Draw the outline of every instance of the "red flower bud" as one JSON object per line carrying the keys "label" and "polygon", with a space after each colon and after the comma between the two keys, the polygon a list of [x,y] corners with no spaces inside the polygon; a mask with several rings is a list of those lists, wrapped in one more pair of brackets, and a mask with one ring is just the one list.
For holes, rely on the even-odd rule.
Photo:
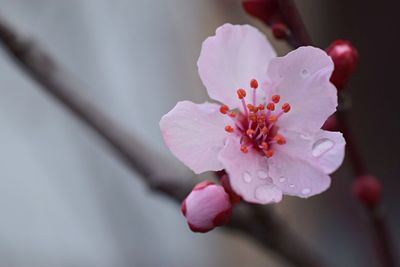
{"label": "red flower bud", "polygon": [[285,24],[281,23],[274,23],[271,28],[272,30],[272,32],[275,38],[279,39],[283,39],[287,38],[289,34],[289,30],[287,26]]}
{"label": "red flower bud", "polygon": [[255,17],[259,19],[265,23],[270,26],[275,23],[283,21],[281,13],[280,14],[279,4],[277,0],[242,0],[242,5],[246,12]]}
{"label": "red flower bud", "polygon": [[334,70],[331,77],[331,81],[339,90],[344,88],[351,76],[357,65],[358,61],[358,53],[357,49],[353,46],[351,42],[344,40],[335,40],[327,49],[327,53],[332,59],[334,63]]}
{"label": "red flower bud", "polygon": [[354,181],[353,186],[353,194],[362,202],[367,206],[371,208],[375,207],[380,201],[381,199],[382,191],[382,187],[381,183],[376,177],[368,175],[363,176],[359,177]]}
{"label": "red flower bud", "polygon": [[229,196],[225,191],[223,187],[208,181],[204,181],[196,185],[183,202],[181,209],[184,216],[185,216],[190,229],[194,232],[199,232],[204,233],[209,231],[218,226],[222,226],[229,222],[232,211],[232,205]]}
{"label": "red flower bud", "polygon": [[339,129],[337,118],[335,114],[333,114],[327,119],[322,127],[322,129],[329,131],[338,131]]}

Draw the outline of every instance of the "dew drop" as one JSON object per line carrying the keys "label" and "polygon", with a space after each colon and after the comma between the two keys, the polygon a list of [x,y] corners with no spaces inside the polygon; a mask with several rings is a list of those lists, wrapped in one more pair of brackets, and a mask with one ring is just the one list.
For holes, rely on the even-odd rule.
{"label": "dew drop", "polygon": [[289,187],[294,188],[296,186],[294,184],[290,184]]}
{"label": "dew drop", "polygon": [[315,142],[312,147],[312,154],[314,157],[318,157],[322,155],[328,151],[332,148],[334,144],[332,140],[326,138],[322,138]]}
{"label": "dew drop", "polygon": [[286,180],[286,178],[282,177],[280,179],[279,177],[279,182],[284,183]]}
{"label": "dew drop", "polygon": [[304,195],[308,195],[311,191],[309,188],[305,188],[300,192]]}
{"label": "dew drop", "polygon": [[268,173],[262,170],[261,170],[257,172],[259,173],[258,174],[259,178],[263,179],[267,179],[268,177]]}
{"label": "dew drop", "polygon": [[301,74],[303,77],[307,77],[309,75],[309,71],[307,69],[303,69],[301,72]]}
{"label": "dew drop", "polygon": [[249,183],[251,183],[252,179],[251,175],[247,172],[244,172],[243,174],[243,178],[244,182]]}

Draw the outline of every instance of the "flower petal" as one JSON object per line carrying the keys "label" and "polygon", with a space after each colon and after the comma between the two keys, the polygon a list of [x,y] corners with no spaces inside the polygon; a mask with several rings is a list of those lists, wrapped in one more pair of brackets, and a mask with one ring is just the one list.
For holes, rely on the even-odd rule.
{"label": "flower petal", "polygon": [[275,150],[281,151],[291,156],[291,157],[300,159],[308,162],[316,168],[322,170],[325,174],[330,174],[336,170],[343,162],[345,151],[345,141],[342,134],[339,132],[333,132],[321,130],[313,134],[302,134],[289,130],[283,129],[278,132],[286,138],[286,144],[281,146],[276,146]]}
{"label": "flower petal", "polygon": [[196,173],[201,173],[205,171],[215,171],[220,170],[224,167],[218,160],[218,154],[224,145],[224,141],[228,134],[224,130],[224,126],[231,122],[227,116],[223,116],[219,111],[219,105],[210,103],[196,104],[189,101],[177,102],[177,105],[160,120],[160,126],[165,143],[175,156]]}
{"label": "flower petal", "polygon": [[316,168],[306,161],[301,159],[295,158],[288,154],[282,153],[282,151],[276,151],[273,157],[269,159],[269,174],[273,180],[275,185],[281,189],[285,194],[297,196],[305,198],[318,194],[326,190],[330,185],[330,177],[321,170]]}
{"label": "flower petal", "polygon": [[[240,102],[237,98],[236,92],[238,88],[249,88],[250,79],[257,79],[260,84],[265,80],[269,61],[276,56],[275,51],[262,33],[254,27],[247,25],[237,25],[225,24],[216,30],[216,35],[208,38],[203,43],[201,53],[197,63],[199,74],[203,83],[207,90],[210,97],[223,103],[233,108],[240,106]],[[256,90],[259,95],[261,90]]]}
{"label": "flower petal", "polygon": [[245,200],[249,202],[263,204],[280,202],[282,198],[282,193],[280,189],[273,184],[271,179],[268,175],[268,167],[266,159],[257,152],[250,148],[249,151],[246,155],[240,151],[240,143],[239,138],[229,138],[225,147],[220,151],[219,159],[223,164],[226,171],[229,175],[231,185],[234,191],[238,194]]}
{"label": "flower petal", "polygon": [[301,47],[282,57],[276,58],[271,61],[268,70],[268,75],[272,82],[270,94],[280,94],[282,103],[287,102],[291,105],[291,111],[280,118],[277,124],[279,127],[302,131],[315,131],[319,129],[330,115],[336,110],[337,102],[337,90],[329,80],[334,67],[332,60],[323,50],[312,47]]}

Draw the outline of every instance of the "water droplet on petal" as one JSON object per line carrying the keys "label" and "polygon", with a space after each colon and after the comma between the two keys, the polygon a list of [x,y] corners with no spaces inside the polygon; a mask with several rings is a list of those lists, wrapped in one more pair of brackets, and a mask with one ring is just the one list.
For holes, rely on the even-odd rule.
{"label": "water droplet on petal", "polygon": [[280,179],[279,177],[279,182],[283,183],[284,182],[286,181],[286,178],[282,177]]}
{"label": "water droplet on petal", "polygon": [[322,155],[331,149],[334,145],[333,141],[329,139],[325,138],[322,138],[315,142],[312,147],[312,154],[314,157],[318,157]]}
{"label": "water droplet on petal", "polygon": [[306,77],[310,76],[309,75],[309,73],[308,69],[303,69],[301,72],[301,76]]}
{"label": "water droplet on petal", "polygon": [[259,178],[263,179],[267,179],[268,177],[268,173],[262,170],[261,170],[257,172],[259,173],[258,174]]}
{"label": "water droplet on petal", "polygon": [[294,184],[290,184],[289,187],[294,188],[296,186]]}
{"label": "water droplet on petal", "polygon": [[311,191],[309,188],[305,188],[300,192],[304,195],[308,195]]}
{"label": "water droplet on petal", "polygon": [[251,175],[249,174],[251,173],[245,172],[243,174],[243,178],[244,182],[249,183],[251,183],[252,179]]}

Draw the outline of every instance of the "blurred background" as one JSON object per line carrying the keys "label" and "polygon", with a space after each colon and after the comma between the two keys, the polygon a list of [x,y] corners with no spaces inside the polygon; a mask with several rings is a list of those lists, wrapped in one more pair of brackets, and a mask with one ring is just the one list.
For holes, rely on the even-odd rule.
{"label": "blurred background", "polygon": [[[220,229],[201,235],[189,231],[176,203],[165,197],[151,192],[115,156],[100,138],[39,88],[9,57],[1,47],[0,59],[0,266],[14,267],[81,266],[113,267],[142,266],[231,266],[285,266],[275,255],[262,249],[246,237]],[[280,56],[290,50],[283,42],[275,41],[267,28],[244,13],[239,0],[158,0],[154,1],[112,0],[0,0],[0,14],[24,35],[31,37],[52,54],[71,74],[95,103],[118,122],[144,140],[160,154],[173,158],[163,144],[158,125],[159,118],[174,106],[177,101],[187,99],[202,103],[207,97],[197,73],[196,64],[202,41],[224,23],[255,25],[267,34]],[[336,38],[350,39],[360,51],[360,66],[347,88],[352,97],[351,125],[370,172],[382,179],[385,187],[383,205],[393,240],[400,246],[399,174],[400,128],[399,112],[395,109],[398,97],[398,35],[395,31],[399,21],[394,1],[309,0],[297,2],[306,25],[316,45],[324,49]],[[350,194],[352,175],[346,162],[334,176],[332,186],[326,193],[307,200],[287,197],[276,208],[294,230],[333,266],[377,266],[367,217],[364,210]],[[178,168],[184,167],[174,160]]]}

